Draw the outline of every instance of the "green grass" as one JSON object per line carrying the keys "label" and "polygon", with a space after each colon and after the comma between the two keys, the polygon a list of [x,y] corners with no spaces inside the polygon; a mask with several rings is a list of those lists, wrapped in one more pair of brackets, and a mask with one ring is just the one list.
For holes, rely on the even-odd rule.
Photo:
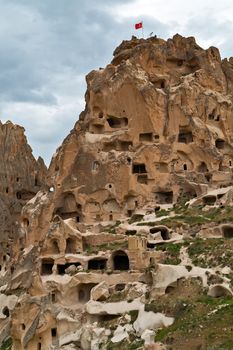
{"label": "green grass", "polygon": [[[203,211],[203,206],[192,206],[194,207],[180,206],[179,205],[174,207],[175,216],[169,216],[159,221],[152,222],[146,223],[146,225],[152,226],[161,225],[165,225],[171,228],[174,228],[188,225],[192,227],[192,226],[201,225],[214,222],[214,223],[218,224],[232,221],[233,213],[233,207],[216,208],[214,207],[206,211]],[[143,222],[137,224],[138,226],[145,225]],[[157,214],[160,212],[156,213]]]}
{"label": "green grass", "polygon": [[132,215],[132,216],[129,220],[129,222],[128,220],[129,224],[132,224],[136,222],[144,220],[143,219],[144,215],[140,214],[136,214]]}
{"label": "green grass", "polygon": [[142,340],[136,340],[134,341],[130,344],[129,345],[128,350],[132,350],[143,349],[144,341]]}
{"label": "green grass", "polygon": [[165,252],[166,252],[166,256],[162,263],[172,265],[178,265],[181,261],[179,257],[181,247],[185,244],[181,243],[167,243],[159,245],[156,246],[156,250],[161,250]]}
{"label": "green grass", "polygon": [[116,233],[116,229],[121,223],[121,221],[117,220],[114,225],[109,226],[104,229],[104,232],[108,232],[110,234],[116,234],[117,232]]}
{"label": "green grass", "polygon": [[131,323],[134,323],[136,320],[138,316],[139,311],[137,310],[133,310],[129,311],[129,314],[131,318]]}
{"label": "green grass", "polygon": [[165,244],[158,245],[156,246],[156,250],[160,250],[165,251],[172,255],[179,255],[181,247],[183,246],[183,243],[163,243]]}
{"label": "green grass", "polygon": [[124,339],[123,341],[117,343],[113,343],[110,341],[107,345],[107,350],[132,350],[143,349],[144,340],[138,340],[136,339],[130,342],[130,341]]}
{"label": "green grass", "polygon": [[[229,344],[233,343],[232,342],[233,307],[233,298],[229,297],[217,298],[213,298],[204,294],[200,296],[196,296],[196,300],[188,301],[186,299],[186,308],[183,309],[181,313],[176,315],[174,323],[170,326],[159,330],[155,336],[155,341],[161,341],[165,343],[169,342],[169,339],[173,339],[172,344],[178,344],[183,345],[182,350],[186,348],[185,341],[188,341],[190,349],[197,349],[195,343],[198,336],[203,346],[199,349],[212,349],[212,346],[217,349],[230,350]],[[220,331],[224,328],[224,332]],[[178,348],[174,346],[174,350]]]}
{"label": "green grass", "polygon": [[[162,342],[167,345],[168,349],[191,350],[201,349],[204,350],[210,349],[227,350],[233,349],[229,345],[232,341],[233,309],[233,298],[229,296],[225,297],[214,298],[207,295],[207,289],[203,287],[199,278],[190,278],[188,279],[182,279],[174,286],[174,290],[162,296],[154,296],[148,300],[145,306],[145,311],[160,312],[170,317],[174,317],[174,322],[171,326],[157,330],[154,340]],[[107,350],[113,350],[120,349],[125,350],[142,349],[143,345],[134,334],[130,334],[129,339],[115,344],[108,342]],[[177,253],[180,251],[180,246],[173,246],[167,243],[166,250]],[[131,323],[136,320],[138,313],[133,311],[129,313],[131,317]]]}
{"label": "green grass", "polygon": [[170,211],[168,210],[162,209],[158,211],[156,211],[155,215],[156,213],[156,217],[168,216],[170,213]]}
{"label": "green grass", "polygon": [[176,319],[174,323],[170,326],[166,328],[164,328],[158,331],[155,337],[155,341],[160,341],[164,340],[167,336],[177,331],[178,330],[184,331],[188,328],[189,328],[190,323],[195,324],[196,324],[196,320],[193,318],[188,319],[187,315],[191,315],[192,314],[191,310],[193,306],[194,305],[188,304],[187,309],[183,316],[181,317]]}
{"label": "green grass", "polygon": [[11,350],[12,348],[12,338],[8,338],[7,340],[4,340],[1,346],[0,350]]}
{"label": "green grass", "polygon": [[145,308],[143,309],[147,312],[150,312],[151,311],[155,313],[159,312],[163,312],[163,305],[160,304],[153,300],[154,301],[152,301],[149,303],[145,304]]}
{"label": "green grass", "polygon": [[216,306],[224,305],[229,306],[233,306],[233,298],[229,296],[218,298],[214,298],[208,295],[202,295],[197,301],[197,302],[202,303],[207,305]]}
{"label": "green grass", "polygon": [[198,238],[191,242],[187,251],[194,265],[205,268],[211,267],[215,267],[219,266],[221,267],[228,266],[233,270],[233,257],[232,253],[233,249],[233,240],[228,240],[221,238],[214,238],[204,239]]}

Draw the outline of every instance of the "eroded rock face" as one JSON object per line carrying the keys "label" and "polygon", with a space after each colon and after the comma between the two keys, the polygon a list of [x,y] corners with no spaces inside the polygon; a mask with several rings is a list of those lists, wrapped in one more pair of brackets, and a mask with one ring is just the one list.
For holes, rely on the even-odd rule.
{"label": "eroded rock face", "polygon": [[[86,106],[74,128],[53,157],[50,168],[49,188],[43,188],[23,207],[20,221],[22,242],[16,244],[12,261],[15,266],[10,283],[5,286],[7,292],[15,293],[19,290],[18,303],[11,314],[12,326],[13,349],[64,349],[68,347],[80,349],[106,349],[109,342],[116,343],[121,339],[126,347],[133,338],[139,347],[144,340],[148,348],[167,347],[159,343],[153,343],[153,331],[172,324],[177,314],[176,306],[182,313],[186,305],[169,305],[162,310],[152,303],[163,298],[163,306],[168,304],[167,296],[183,291],[179,283],[184,283],[189,298],[193,278],[198,280],[197,294],[212,283],[218,286],[217,295],[223,286],[231,293],[229,282],[223,273],[221,282],[214,269],[208,266],[193,266],[192,260],[195,250],[189,251],[185,245],[180,249],[184,239],[191,239],[196,236],[232,238],[233,232],[228,208],[232,205],[232,97],[233,71],[232,60],[221,60],[218,50],[212,47],[206,51],[197,45],[194,38],[185,38],[177,35],[166,41],[154,37],[146,40],[134,38],[124,42],[115,50],[112,62],[105,68],[87,74]],[[223,207],[222,221],[223,226],[208,215],[209,205]],[[180,204],[194,198],[185,217],[187,207],[171,208],[176,203]],[[33,192],[36,185],[34,177],[28,188]],[[191,212],[196,216],[194,226],[190,218]],[[5,218],[9,213],[7,207],[2,211]],[[13,187],[13,193],[17,188],[17,180]]]}
{"label": "eroded rock face", "polygon": [[[1,265],[8,260],[16,243],[20,238],[20,219],[21,211],[26,202],[33,198],[40,189],[45,188],[47,172],[46,167],[41,157],[36,161],[32,154],[32,150],[28,144],[24,132],[24,128],[13,124],[10,121],[4,124],[0,123],[0,161],[1,165],[0,180],[0,233],[1,253],[0,255]],[[23,224],[27,225],[26,220]]]}
{"label": "eroded rock face", "polygon": [[[9,199],[11,206],[14,206],[14,203],[19,203],[19,207],[18,212],[20,213],[22,206],[29,200],[44,186],[47,173],[46,167],[41,157],[36,161],[32,154],[32,150],[28,144],[24,132],[24,128],[13,124],[10,121],[4,124],[0,124],[0,147],[1,151],[0,156],[1,164],[3,164],[1,172],[1,180],[0,191],[2,195]],[[17,205],[15,205],[15,210],[17,213]]]}
{"label": "eroded rock face", "polygon": [[218,49],[211,47],[206,51],[197,45],[194,38],[185,38],[177,35],[167,41],[155,38],[125,41],[115,50],[113,61],[106,68],[90,72],[87,77],[86,108],[72,131],[54,157],[50,170],[53,175],[56,194],[54,211],[64,218],[74,216],[81,222],[97,222],[105,220],[113,220],[128,216],[147,205],[153,206],[174,203],[182,197],[187,199],[205,193],[207,188],[230,185],[232,180],[232,148],[231,144],[233,124],[231,116],[232,112],[232,97],[230,88],[232,71],[232,64],[224,59],[222,63]]}

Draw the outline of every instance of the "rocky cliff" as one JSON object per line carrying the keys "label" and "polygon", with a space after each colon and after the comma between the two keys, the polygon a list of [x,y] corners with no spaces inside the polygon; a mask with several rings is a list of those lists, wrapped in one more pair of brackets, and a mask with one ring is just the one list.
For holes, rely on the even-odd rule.
{"label": "rocky cliff", "polygon": [[222,62],[218,50],[212,47],[207,50],[200,48],[193,38],[185,38],[178,35],[167,41],[155,38],[145,40],[136,38],[122,43],[115,51],[113,61],[106,68],[91,72],[87,77],[86,107],[74,129],[65,141],[54,158],[51,167],[59,203],[55,207],[55,211],[59,212],[61,217],[68,214],[64,204],[66,195],[72,196],[79,209],[73,208],[80,220],[84,222],[97,222],[105,220],[116,220],[129,216],[147,205],[151,208],[164,204],[175,203],[183,197],[187,199],[206,193],[207,189],[230,185],[232,180],[232,94],[231,82],[232,72],[231,60]]}
{"label": "rocky cliff", "polygon": [[1,209],[0,220],[0,239],[1,251],[0,255],[1,267],[7,259],[8,260],[12,252],[13,247],[16,242],[20,241],[20,217],[22,208],[26,203],[26,202],[34,197],[39,190],[45,188],[47,174],[47,170],[42,159],[40,158],[36,161],[32,154],[32,151],[30,147],[27,143],[23,128],[10,122],[4,124],[0,123],[0,162],[1,166],[0,177],[0,205]]}
{"label": "rocky cliff", "polygon": [[[11,342],[14,350],[77,349],[93,350],[102,349],[212,349],[214,345],[224,349],[231,349],[232,299],[232,265],[231,252],[233,232],[232,217],[232,204],[233,196],[232,179],[233,155],[232,144],[233,60],[221,60],[218,49],[211,47],[206,51],[198,45],[193,37],[187,38],[177,35],[165,41],[156,37],[124,41],[115,51],[111,64],[87,75],[86,106],[74,128],[53,157],[49,171],[48,187],[38,192],[34,189],[43,183],[44,172],[39,168],[31,173],[28,188],[17,173],[18,166],[12,173],[17,177],[1,187],[5,197],[15,194],[19,202],[25,200],[20,219],[20,240],[16,241],[10,259],[9,267],[11,275],[2,280],[2,312],[0,328],[3,345]],[[224,327],[224,334],[219,334],[216,329]]]}

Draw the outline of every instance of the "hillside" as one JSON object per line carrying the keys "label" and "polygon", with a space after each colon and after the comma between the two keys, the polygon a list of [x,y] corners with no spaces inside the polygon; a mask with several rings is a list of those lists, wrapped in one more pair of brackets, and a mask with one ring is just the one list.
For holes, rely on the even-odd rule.
{"label": "hillside", "polygon": [[232,331],[233,323],[233,254],[233,191],[232,180],[233,158],[233,59],[222,59],[217,48],[202,49],[193,37],[185,38],[177,34],[166,41],[155,37],[123,41],[114,52],[112,62],[104,68],[90,72],[87,76],[86,106],[76,124],[52,158],[49,170],[30,170],[30,175],[41,171],[40,189],[38,180],[20,195],[34,192],[32,196],[25,197],[13,246],[7,259],[2,255],[2,268],[0,273],[1,299],[0,335],[1,349],[28,350],[71,349],[96,350],[128,349],[169,350],[194,350],[233,349]]}

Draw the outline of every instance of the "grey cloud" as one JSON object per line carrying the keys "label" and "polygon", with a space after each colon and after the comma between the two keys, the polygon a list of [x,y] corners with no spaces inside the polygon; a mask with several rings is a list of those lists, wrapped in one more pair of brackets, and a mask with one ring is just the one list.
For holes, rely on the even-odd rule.
{"label": "grey cloud", "polygon": [[202,14],[193,17],[189,19],[183,29],[182,34],[185,35],[191,35],[196,37],[197,42],[204,41],[208,42],[212,46],[216,46],[220,49],[221,57],[228,57],[233,56],[233,47],[232,43],[233,29],[233,22],[228,20],[219,20],[218,14],[214,13],[213,10],[207,8]]}
{"label": "grey cloud", "polygon": [[[7,32],[7,36],[0,36],[0,94],[5,99],[16,101],[24,101],[38,103],[43,103],[47,100],[55,104],[56,98],[52,96],[53,92],[40,94],[35,94],[34,90],[39,91],[50,84],[54,76],[69,67],[73,69],[75,74],[87,73],[90,67],[96,67],[102,60],[105,52],[109,52],[104,44],[110,28],[113,22],[105,11],[90,10],[97,7],[97,3],[93,1],[62,0],[58,1],[10,1],[6,4],[3,0],[0,3],[2,20],[0,26]],[[98,8],[105,5],[105,1],[98,1]]]}
{"label": "grey cloud", "polygon": [[[30,143],[36,155],[42,155],[48,163],[53,153],[73,126],[83,108],[85,88],[85,81],[84,77],[90,70],[105,66],[112,58],[112,53],[115,48],[124,39],[129,39],[134,32],[133,25],[139,19],[131,17],[119,20],[108,10],[115,4],[115,0],[25,0],[0,0],[0,119],[10,119],[24,126]],[[204,39],[218,32],[224,35],[224,25],[214,23],[214,19],[206,25],[206,18],[192,18],[187,23],[182,34],[200,36]],[[179,26],[176,22],[164,24],[154,18],[152,15],[143,17],[145,25],[144,31],[146,36],[151,32],[165,38]],[[226,52],[230,50],[227,44],[230,40],[231,30],[221,48]],[[118,0],[117,4],[133,3],[133,0]]]}

